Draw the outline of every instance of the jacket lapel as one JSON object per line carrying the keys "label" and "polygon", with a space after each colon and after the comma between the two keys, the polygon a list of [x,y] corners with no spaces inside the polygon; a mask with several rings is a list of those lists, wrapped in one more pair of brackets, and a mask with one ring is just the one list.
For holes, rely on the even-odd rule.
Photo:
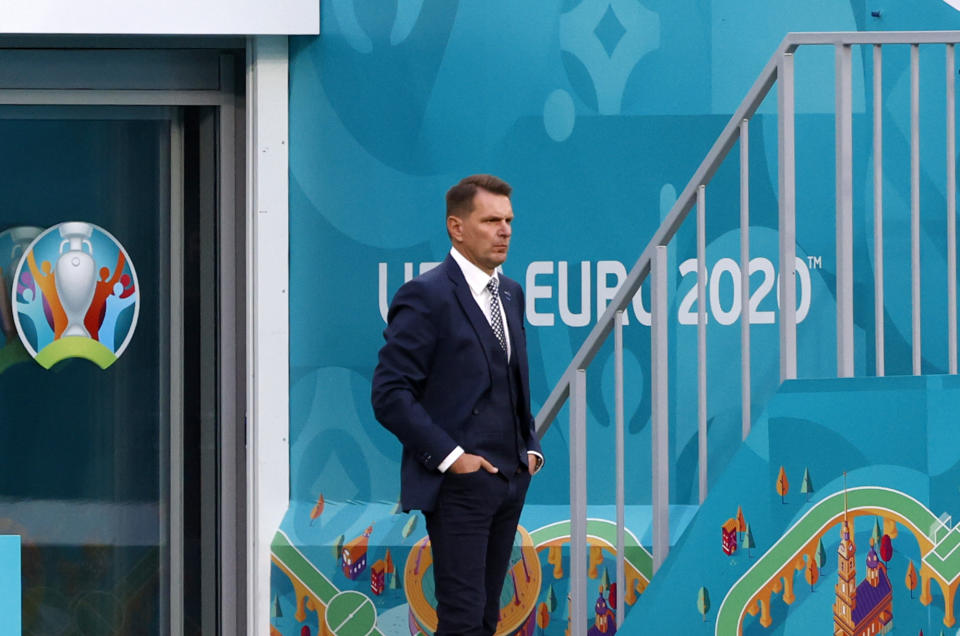
{"label": "jacket lapel", "polygon": [[496,339],[488,322],[477,304],[460,268],[452,257],[448,255],[443,264],[449,278],[453,284],[454,294],[466,316],[479,341],[489,368],[491,363],[488,352],[488,338]]}

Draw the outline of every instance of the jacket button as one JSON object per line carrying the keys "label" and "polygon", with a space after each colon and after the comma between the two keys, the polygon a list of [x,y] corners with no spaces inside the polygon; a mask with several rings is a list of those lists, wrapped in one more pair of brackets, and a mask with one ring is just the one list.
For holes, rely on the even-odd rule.
{"label": "jacket button", "polygon": [[479,415],[480,411],[480,409],[478,408],[474,408],[472,412],[474,416],[475,415]]}

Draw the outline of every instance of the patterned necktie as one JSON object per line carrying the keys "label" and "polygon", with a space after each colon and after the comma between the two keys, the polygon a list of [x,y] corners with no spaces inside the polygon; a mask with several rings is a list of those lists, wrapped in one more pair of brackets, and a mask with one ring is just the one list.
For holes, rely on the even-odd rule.
{"label": "patterned necktie", "polygon": [[498,293],[498,277],[494,276],[489,281],[486,287],[491,292],[490,309],[490,324],[499,343],[504,352],[507,351]]}

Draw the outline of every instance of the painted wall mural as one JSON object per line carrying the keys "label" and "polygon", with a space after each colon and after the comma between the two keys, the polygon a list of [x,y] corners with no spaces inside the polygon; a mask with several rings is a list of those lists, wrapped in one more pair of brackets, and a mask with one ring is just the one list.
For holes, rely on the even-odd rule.
{"label": "painted wall mural", "polygon": [[[369,404],[370,382],[390,297],[402,283],[440,263],[450,246],[443,225],[443,192],[465,174],[492,171],[514,185],[514,240],[504,272],[525,286],[533,407],[537,410],[785,32],[960,28],[960,13],[941,0],[897,1],[877,7],[860,0],[819,0],[785,7],[760,0],[557,0],[553,3],[337,0],[323,3],[320,37],[291,39],[291,284],[290,506],[273,543],[271,630],[280,636],[429,633],[435,623],[430,556],[422,517],[398,510],[400,444],[375,422]],[[548,465],[531,486],[501,600],[501,634],[645,633],[762,634],[829,633],[836,622],[935,634],[949,624],[953,528],[943,515],[960,513],[956,458],[945,443],[954,388],[928,380],[869,379],[841,388],[812,379],[778,387],[777,202],[777,129],[775,104],[765,103],[751,125],[751,323],[754,433],[741,445],[739,396],[738,174],[726,164],[711,183],[707,229],[710,466],[711,496],[697,505],[696,377],[695,236],[683,228],[669,254],[671,301],[671,557],[651,578],[649,290],[643,289],[631,304],[625,333],[627,493],[626,579],[616,581],[612,405],[612,348],[601,350],[588,377],[589,592],[593,600],[588,626],[568,627],[569,453],[565,412],[542,439]],[[835,374],[834,69],[832,50],[797,56],[797,216],[799,376],[809,379]],[[944,209],[946,192],[940,124],[943,118],[943,52],[921,48],[922,76],[922,241],[924,312],[923,371],[933,375],[946,370]],[[886,184],[887,374],[910,374],[909,174],[890,169]],[[874,364],[872,308],[872,165],[854,162],[856,370],[868,376]],[[909,54],[890,53],[884,60],[884,157],[889,166],[909,164]],[[853,66],[854,145],[858,156],[870,156],[871,52],[856,51]],[[617,585],[626,591],[626,623],[616,626]],[[835,584],[856,589],[860,610],[833,592]]]}

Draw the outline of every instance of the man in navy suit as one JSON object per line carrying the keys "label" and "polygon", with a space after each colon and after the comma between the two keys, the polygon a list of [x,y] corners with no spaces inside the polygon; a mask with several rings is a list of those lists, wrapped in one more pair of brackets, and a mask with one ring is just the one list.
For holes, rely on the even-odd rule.
{"label": "man in navy suit", "polygon": [[514,215],[510,199],[511,186],[493,175],[475,175],[465,178],[447,192],[446,228],[453,246],[443,264],[403,285],[393,298],[373,383],[372,402],[377,420],[397,436],[403,446],[401,466],[401,503],[404,510],[420,509],[424,514],[431,543],[438,618],[437,636],[493,635],[498,624],[501,592],[513,548],[518,521],[531,476],[542,467],[543,458],[530,409],[528,371],[523,314],[525,304],[521,286],[497,272],[508,253]]}

